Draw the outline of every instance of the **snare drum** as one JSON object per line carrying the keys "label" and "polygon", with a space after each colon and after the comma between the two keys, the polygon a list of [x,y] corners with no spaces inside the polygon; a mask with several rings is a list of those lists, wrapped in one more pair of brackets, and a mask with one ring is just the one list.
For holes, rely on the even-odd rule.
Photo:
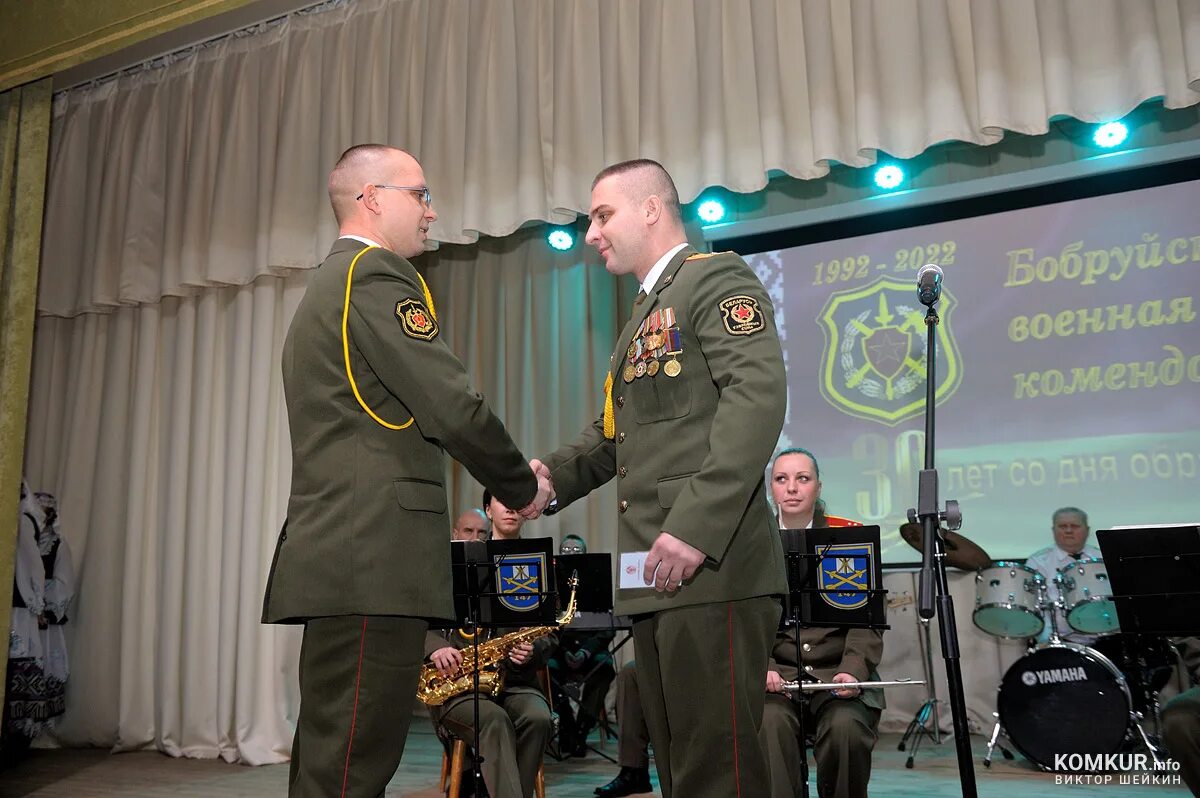
{"label": "snare drum", "polygon": [[1001,561],[979,571],[976,576],[976,602],[973,618],[975,625],[986,633],[1005,638],[1035,637],[1041,633],[1045,624],[1042,611],[1046,580],[1037,570],[1015,562]]}
{"label": "snare drum", "polygon": [[1090,634],[1110,634],[1120,630],[1115,606],[1111,599],[1111,589],[1103,560],[1095,558],[1085,558],[1060,568],[1055,579],[1059,586],[1068,624],[1078,632]]}
{"label": "snare drum", "polygon": [[1131,701],[1124,677],[1109,659],[1093,649],[1072,643],[1049,643],[1039,647],[1013,664],[1003,678],[997,702],[1000,721],[1012,742],[1027,758],[1047,770],[1053,769],[1056,754],[1114,754],[1120,751],[1131,726]]}

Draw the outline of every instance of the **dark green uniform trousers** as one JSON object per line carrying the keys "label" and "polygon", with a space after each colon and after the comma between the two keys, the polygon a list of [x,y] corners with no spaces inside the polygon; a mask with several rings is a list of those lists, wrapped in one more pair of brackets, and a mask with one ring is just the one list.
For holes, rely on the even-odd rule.
{"label": "dark green uniform trousers", "polygon": [[[537,773],[552,729],[551,711],[544,694],[534,688],[516,687],[503,691],[496,699],[484,698],[479,703],[480,733],[479,741],[484,781],[491,798],[527,798],[533,794]],[[474,739],[474,713],[473,702],[469,696],[452,701],[444,710],[435,712],[436,722],[440,722],[456,737],[471,746]]]}
{"label": "dark green uniform trousers", "polygon": [[1196,687],[1182,693],[1169,701],[1161,712],[1162,737],[1171,757],[1180,764],[1180,775],[1194,795],[1200,795],[1200,687]]}
{"label": "dark green uniform trousers", "polygon": [[623,666],[616,679],[618,722],[618,764],[623,767],[645,770],[649,768],[649,751],[650,739],[637,682],[635,663],[630,662]]}
{"label": "dark green uniform trousers", "polygon": [[306,621],[299,666],[301,703],[292,753],[289,798],[380,798],[399,765],[411,719],[419,672],[423,662],[427,622],[417,618],[355,615],[318,618]]}
{"label": "dark green uniform trousers", "polygon": [[[818,792],[819,798],[866,798],[871,768],[871,754],[877,738],[877,729],[881,712],[856,699],[841,699],[830,696],[805,717],[805,733],[815,736],[814,743]],[[770,798],[792,798],[801,793],[801,757],[807,755],[804,741],[800,739],[798,705],[787,695],[767,693],[762,730],[762,739],[770,763],[771,783]]]}
{"label": "dark green uniform trousers", "polygon": [[639,689],[653,748],[663,798],[719,795],[725,798],[761,798],[769,793],[767,761],[759,738],[765,696],[764,687],[768,657],[779,621],[780,603],[770,596],[688,606],[636,617],[633,628]]}

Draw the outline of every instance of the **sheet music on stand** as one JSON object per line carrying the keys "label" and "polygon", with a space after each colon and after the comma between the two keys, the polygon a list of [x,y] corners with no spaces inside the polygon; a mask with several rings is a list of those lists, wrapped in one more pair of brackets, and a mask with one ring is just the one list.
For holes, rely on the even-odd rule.
{"label": "sheet music on stand", "polygon": [[781,531],[789,583],[789,594],[785,597],[784,618],[795,620],[798,616],[800,627],[840,627],[886,629],[886,590],[882,588],[883,581],[880,557],[880,531],[878,525]]}
{"label": "sheet music on stand", "polygon": [[[511,628],[552,625],[556,622],[555,597],[559,594],[550,578],[553,561],[553,538],[529,538],[513,540],[457,541],[451,545],[452,581],[455,605],[456,625],[464,625],[473,618],[479,626],[487,628]],[[473,602],[477,602],[477,617],[473,616]]]}
{"label": "sheet music on stand", "polygon": [[1097,531],[1097,538],[1103,557],[1122,634],[1185,636],[1200,634],[1200,535],[1200,524],[1152,525]]}

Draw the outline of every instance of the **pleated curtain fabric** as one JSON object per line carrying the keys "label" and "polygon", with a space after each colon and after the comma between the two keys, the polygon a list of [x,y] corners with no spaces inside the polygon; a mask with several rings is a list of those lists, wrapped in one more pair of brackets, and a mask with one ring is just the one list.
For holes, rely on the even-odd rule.
{"label": "pleated curtain fabric", "polygon": [[[50,122],[51,80],[45,79],[0,93],[0,519],[6,519],[0,526],[0,584],[6,589],[12,582],[25,438],[36,298]],[[0,624],[1,640],[7,641],[11,619],[6,606]],[[5,646],[0,663],[6,663],[9,649]],[[0,685],[1,706],[7,685]]]}

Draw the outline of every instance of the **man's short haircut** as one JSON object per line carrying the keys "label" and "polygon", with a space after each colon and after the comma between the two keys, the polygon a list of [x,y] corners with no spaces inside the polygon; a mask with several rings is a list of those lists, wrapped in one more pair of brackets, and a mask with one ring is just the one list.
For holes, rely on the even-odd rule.
{"label": "man's short haircut", "polygon": [[[397,149],[387,145],[369,143],[352,146],[342,153],[330,174],[328,185],[329,196],[336,220],[340,226],[352,210],[357,190],[357,181],[348,186],[353,171],[365,164],[382,159],[385,155]],[[387,176],[378,176],[376,180],[384,180]]]}
{"label": "man's short haircut", "polygon": [[1074,514],[1080,517],[1084,526],[1088,526],[1088,518],[1086,512],[1076,507],[1069,506],[1060,508],[1053,513],[1052,518],[1052,524],[1056,524],[1060,515],[1067,514]]}
{"label": "man's short haircut", "polygon": [[634,196],[638,203],[652,194],[659,196],[669,216],[682,222],[682,213],[678,191],[669,173],[658,161],[642,158],[620,162],[607,167],[597,174],[592,184],[593,190],[600,181],[612,176],[624,176],[639,172],[639,183],[644,192],[643,196]]}

